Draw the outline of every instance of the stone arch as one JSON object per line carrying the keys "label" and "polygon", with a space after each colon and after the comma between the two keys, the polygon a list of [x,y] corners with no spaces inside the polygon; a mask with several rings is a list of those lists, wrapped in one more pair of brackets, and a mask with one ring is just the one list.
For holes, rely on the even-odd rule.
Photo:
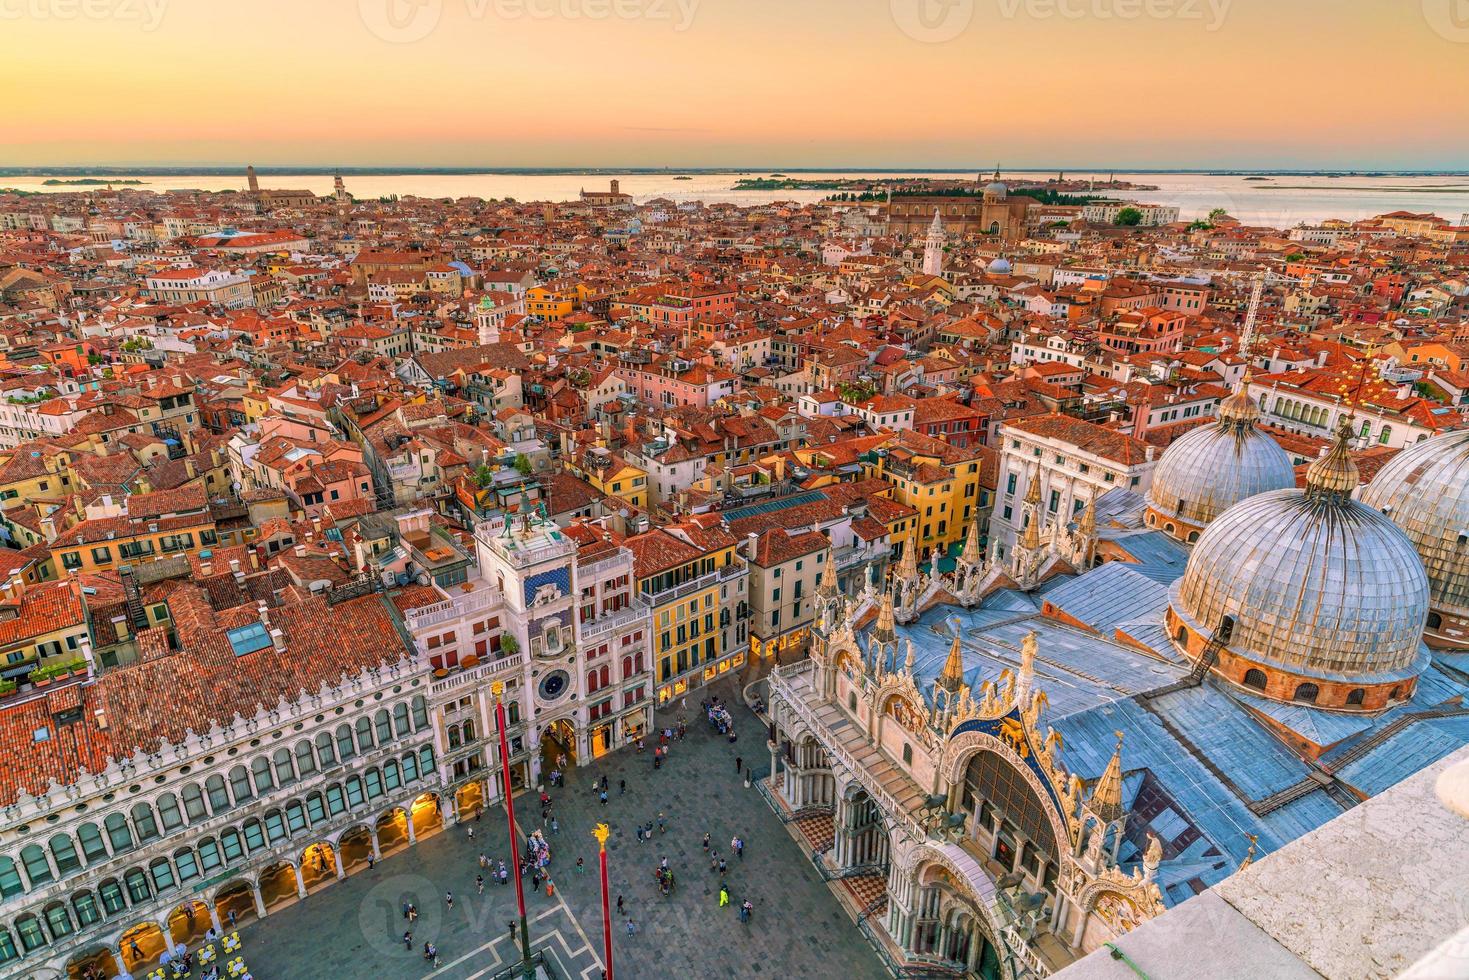
{"label": "stone arch", "polygon": [[311,842],[302,850],[297,864],[302,882],[308,892],[336,880],[337,858],[337,850],[329,840],[320,839]]}
{"label": "stone arch", "polygon": [[340,855],[344,872],[351,874],[359,868],[366,866],[374,853],[372,828],[364,824],[356,824],[338,831],[333,842]]}
{"label": "stone arch", "polygon": [[402,806],[395,806],[379,814],[374,823],[374,829],[377,835],[381,852],[386,855],[406,847],[410,843],[407,831],[408,821],[407,810]]}
{"label": "stone arch", "polygon": [[253,875],[243,875],[218,885],[211,893],[209,900],[213,905],[221,924],[227,929],[231,928],[231,923],[237,926],[245,924],[258,918],[258,912],[255,900],[255,891],[256,883]]}
{"label": "stone arch", "polygon": [[[954,844],[937,845],[926,840],[905,855],[912,864],[904,871],[919,892],[930,887],[938,887],[947,894],[949,907],[961,907],[975,921],[988,942],[997,950],[1002,950],[1003,925],[992,911],[995,907],[995,887],[987,872],[971,857]],[[1002,975],[1008,980],[1013,974],[1001,957]],[[920,910],[916,908],[911,911],[916,916]]]}
{"label": "stone arch", "polygon": [[959,799],[956,794],[970,761],[981,751],[989,751],[998,755],[1020,774],[1038,798],[1049,821],[1058,852],[1055,859],[1061,863],[1072,839],[1069,828],[1074,815],[1061,813],[1054,802],[1051,789],[1045,786],[1026,762],[1006,743],[984,732],[968,731],[953,737],[946,746],[939,770],[951,799],[951,805]]}
{"label": "stone arch", "polygon": [[413,802],[409,810],[412,819],[416,838],[443,828],[444,822],[442,800],[438,792],[430,791],[420,794]]}
{"label": "stone arch", "polygon": [[125,930],[119,938],[119,946],[125,971],[137,974],[145,973],[150,966],[156,963],[167,947],[165,938],[160,924],[154,921],[142,921]]}
{"label": "stone arch", "polygon": [[208,904],[200,900],[190,899],[170,910],[167,915],[170,939],[176,944],[181,943],[191,947],[212,927]]}
{"label": "stone arch", "polygon": [[95,943],[72,954],[65,964],[65,975],[70,978],[80,978],[88,968],[101,972],[104,977],[111,978],[116,976],[122,971],[115,947],[105,943]]}
{"label": "stone arch", "polygon": [[268,911],[290,904],[299,898],[298,890],[297,865],[292,861],[286,860],[277,862],[261,870],[258,874],[258,885],[262,900]]}

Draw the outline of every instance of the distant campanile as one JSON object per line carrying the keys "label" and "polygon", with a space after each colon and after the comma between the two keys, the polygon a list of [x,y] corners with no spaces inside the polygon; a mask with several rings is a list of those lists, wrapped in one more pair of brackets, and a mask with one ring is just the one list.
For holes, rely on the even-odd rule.
{"label": "distant campanile", "polygon": [[247,165],[246,174],[249,194],[258,194],[259,190],[258,179],[253,165]]}

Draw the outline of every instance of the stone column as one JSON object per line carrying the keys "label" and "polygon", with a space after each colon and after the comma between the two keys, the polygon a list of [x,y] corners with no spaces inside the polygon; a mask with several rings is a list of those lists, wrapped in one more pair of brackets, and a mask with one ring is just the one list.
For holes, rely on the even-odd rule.
{"label": "stone column", "polygon": [[416,843],[416,833],[413,821],[411,803],[405,810],[406,833],[408,841],[410,845]]}
{"label": "stone column", "polygon": [[169,922],[169,916],[165,916],[157,920],[167,949],[172,950],[175,942]]}
{"label": "stone column", "polygon": [[304,878],[300,866],[293,866],[296,880],[298,897],[304,899],[307,895],[306,887],[304,883]]}
{"label": "stone column", "polygon": [[374,826],[370,831],[370,842],[374,861],[381,860],[381,854],[378,834]]}
{"label": "stone column", "polygon": [[222,935],[224,930],[218,913],[217,904],[213,901],[209,901],[207,905],[212,925],[215,931],[216,935]]}
{"label": "stone column", "polygon": [[345,878],[346,874],[343,863],[340,845],[332,847],[336,874],[338,880]]}
{"label": "stone column", "polygon": [[262,919],[267,916],[267,909],[263,900],[263,896],[258,884],[251,886],[257,916]]}

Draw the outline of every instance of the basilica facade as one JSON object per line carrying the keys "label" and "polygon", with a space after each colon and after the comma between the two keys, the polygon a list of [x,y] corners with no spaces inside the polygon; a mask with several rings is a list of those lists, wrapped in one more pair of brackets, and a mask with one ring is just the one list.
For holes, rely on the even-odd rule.
{"label": "basilica facade", "polygon": [[1255,427],[1256,407],[1241,390],[1197,439],[1169,447],[1158,470],[1168,498],[1117,488],[1092,500],[1079,515],[1051,519],[1030,494],[1015,549],[1004,560],[983,554],[974,528],[951,573],[909,551],[887,584],[849,595],[823,580],[809,659],[777,670],[769,679],[771,775],[763,790],[891,968],[982,978],[1044,977],[1469,742],[1469,667],[1439,640],[1460,602],[1467,560],[1447,528],[1469,526],[1465,480],[1423,499],[1406,473],[1453,474],[1466,440],[1450,436],[1403,453],[1402,474],[1387,466],[1362,496],[1345,425],[1298,489]]}

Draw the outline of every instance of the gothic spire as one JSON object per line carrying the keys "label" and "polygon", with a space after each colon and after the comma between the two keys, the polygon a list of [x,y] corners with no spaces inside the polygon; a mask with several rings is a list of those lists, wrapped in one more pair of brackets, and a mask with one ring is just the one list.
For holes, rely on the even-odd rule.
{"label": "gothic spire", "polygon": [[964,548],[961,557],[961,562],[975,567],[983,562],[983,554],[980,547],[979,518],[977,514],[969,527]]}
{"label": "gothic spire", "polygon": [[964,679],[961,642],[960,636],[956,632],[942,672],[937,682],[938,686],[952,694],[957,693],[964,683]]}
{"label": "gothic spire", "polygon": [[894,612],[892,592],[889,590],[884,592],[873,637],[876,642],[885,645],[896,641],[894,618]]}
{"label": "gothic spire", "polygon": [[1091,811],[1108,824],[1122,816],[1122,780],[1121,753],[1123,732],[1117,731],[1117,745],[1106,769],[1094,787],[1088,805]]}
{"label": "gothic spire", "polygon": [[836,596],[838,589],[836,570],[836,563],[832,549],[828,548],[825,558],[825,565],[820,583],[818,587],[818,595],[824,598],[829,599]]}

